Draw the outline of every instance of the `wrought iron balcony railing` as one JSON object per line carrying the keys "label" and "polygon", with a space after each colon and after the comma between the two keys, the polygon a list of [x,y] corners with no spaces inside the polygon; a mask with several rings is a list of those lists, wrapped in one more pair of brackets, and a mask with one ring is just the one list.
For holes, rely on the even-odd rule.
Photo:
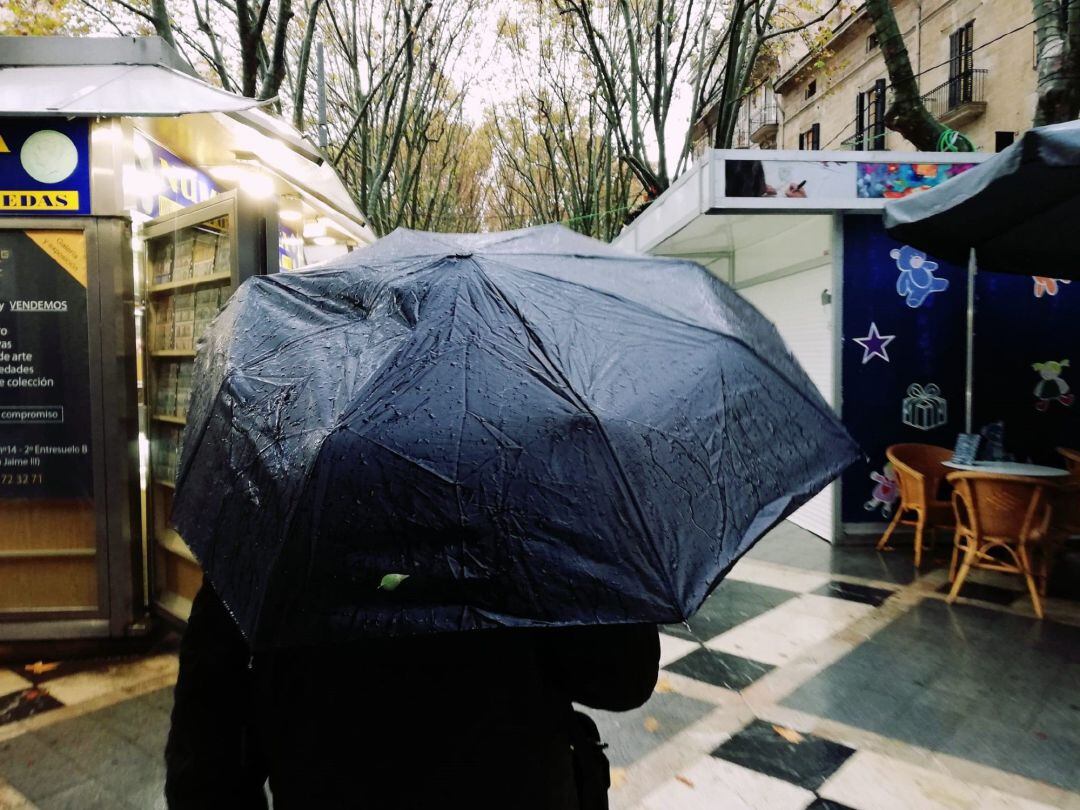
{"label": "wrought iron balcony railing", "polygon": [[774,102],[751,112],[749,123],[749,136],[751,141],[759,145],[775,138],[778,128],[778,109]]}
{"label": "wrought iron balcony railing", "polygon": [[923,96],[923,104],[934,117],[947,124],[955,122],[959,118],[968,120],[982,113],[985,108],[985,85],[989,69],[972,69],[964,71],[942,83]]}

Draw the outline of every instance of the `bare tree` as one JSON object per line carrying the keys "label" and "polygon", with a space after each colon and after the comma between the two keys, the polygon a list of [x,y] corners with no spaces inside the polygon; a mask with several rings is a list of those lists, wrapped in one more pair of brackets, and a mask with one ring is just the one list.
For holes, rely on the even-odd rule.
{"label": "bare tree", "polygon": [[[193,66],[204,61],[224,88],[253,98],[270,99],[277,97],[289,68],[287,61],[290,40],[295,30],[293,0],[189,0],[162,0],[80,0],[81,4],[108,21],[120,32],[139,34],[141,26],[146,26],[183,54]],[[298,88],[304,85],[312,39],[304,35],[299,52],[295,54]],[[315,2],[306,15],[308,22],[313,26],[320,2]]]}
{"label": "bare tree", "polygon": [[[605,0],[597,5],[593,0],[554,0],[559,10],[575,19],[578,47],[596,71],[605,115],[613,127],[621,159],[629,165],[649,196],[664,190],[686,167],[692,151],[691,124],[714,105],[717,111],[714,146],[730,146],[739,109],[765,43],[812,27],[832,13],[842,0],[830,0],[820,10],[807,14],[802,2],[782,3],[777,0]],[[666,145],[673,101],[681,87],[691,88],[691,117],[683,127],[679,154],[669,156]]]}
{"label": "bare tree", "polygon": [[641,190],[626,162],[619,161],[613,127],[603,112],[603,103],[594,91],[596,78],[590,64],[581,60],[575,49],[570,22],[537,3],[531,7],[522,6],[520,19],[503,18],[499,24],[500,42],[510,58],[514,98],[491,108],[483,132],[490,142],[492,165],[487,202],[490,225],[503,228],[550,222],[564,222],[584,234],[610,239],[619,231],[626,212]]}
{"label": "bare tree", "polygon": [[483,6],[475,0],[364,0],[331,0],[325,9],[329,68],[326,91],[335,111],[330,126],[334,161],[378,233],[385,233],[400,225],[443,230],[459,220],[455,190],[460,190],[470,132],[462,117],[462,105],[468,88],[451,80]]}

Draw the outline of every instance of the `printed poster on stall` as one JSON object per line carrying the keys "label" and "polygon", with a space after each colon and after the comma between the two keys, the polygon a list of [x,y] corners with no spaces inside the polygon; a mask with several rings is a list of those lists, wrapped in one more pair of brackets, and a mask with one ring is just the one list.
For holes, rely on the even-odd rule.
{"label": "printed poster on stall", "polygon": [[0,216],[69,216],[90,214],[89,122],[84,119],[53,119],[49,118],[15,119],[0,119]]}
{"label": "printed poster on stall", "polygon": [[968,292],[967,268],[950,264],[888,237],[878,215],[849,215],[844,217],[842,378],[843,382],[843,422],[867,456],[844,472],[842,492],[842,518],[845,523],[880,523],[892,518],[898,495],[895,473],[884,454],[889,445],[901,443],[933,444],[951,449],[965,426],[966,374],[966,320]]}
{"label": "printed poster on stall", "polygon": [[92,496],[91,440],[87,303],[87,267],[85,237],[81,231],[59,230],[29,230],[25,231],[0,231],[0,498],[79,498]]}

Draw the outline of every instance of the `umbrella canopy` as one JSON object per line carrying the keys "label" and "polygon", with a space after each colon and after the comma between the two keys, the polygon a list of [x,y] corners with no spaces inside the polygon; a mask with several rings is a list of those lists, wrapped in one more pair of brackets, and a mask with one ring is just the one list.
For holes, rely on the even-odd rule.
{"label": "umbrella canopy", "polygon": [[988,160],[936,188],[885,205],[885,228],[893,237],[940,258],[966,264],[971,249],[975,248],[979,269],[1073,279],[1080,278],[1080,239],[1070,239],[1080,218],[1080,121],[1029,129],[1016,143]]}
{"label": "umbrella canopy", "polygon": [[751,305],[695,263],[629,254],[557,226],[497,234],[452,236],[400,231],[316,270],[252,278],[234,295],[201,344],[174,505],[174,521],[254,647],[342,641],[356,637],[501,627],[680,621],[693,614],[730,566],[763,534],[855,460],[855,445],[770,324]]}

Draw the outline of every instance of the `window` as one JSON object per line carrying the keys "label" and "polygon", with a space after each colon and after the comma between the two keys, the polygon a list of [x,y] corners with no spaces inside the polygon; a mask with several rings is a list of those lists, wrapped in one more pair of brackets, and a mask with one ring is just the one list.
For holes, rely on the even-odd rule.
{"label": "window", "polygon": [[870,53],[879,47],[879,41],[876,33],[871,33],[866,40],[866,52]]}
{"label": "window", "polygon": [[820,124],[814,123],[808,130],[799,134],[799,150],[820,150]]}
{"label": "window", "polygon": [[973,20],[950,34],[950,49],[948,99],[948,108],[950,109],[973,100],[974,82],[973,59]]}
{"label": "window", "polygon": [[813,97],[816,93],[816,79],[812,79],[808,84],[805,90],[804,98],[808,100]]}
{"label": "window", "polygon": [[999,152],[1009,147],[1015,141],[1016,133],[1011,131],[995,131],[995,151]]}
{"label": "window", "polygon": [[857,95],[856,100],[856,132],[853,149],[862,150],[880,151],[885,149],[885,117],[887,93],[886,79],[878,79],[870,89]]}

